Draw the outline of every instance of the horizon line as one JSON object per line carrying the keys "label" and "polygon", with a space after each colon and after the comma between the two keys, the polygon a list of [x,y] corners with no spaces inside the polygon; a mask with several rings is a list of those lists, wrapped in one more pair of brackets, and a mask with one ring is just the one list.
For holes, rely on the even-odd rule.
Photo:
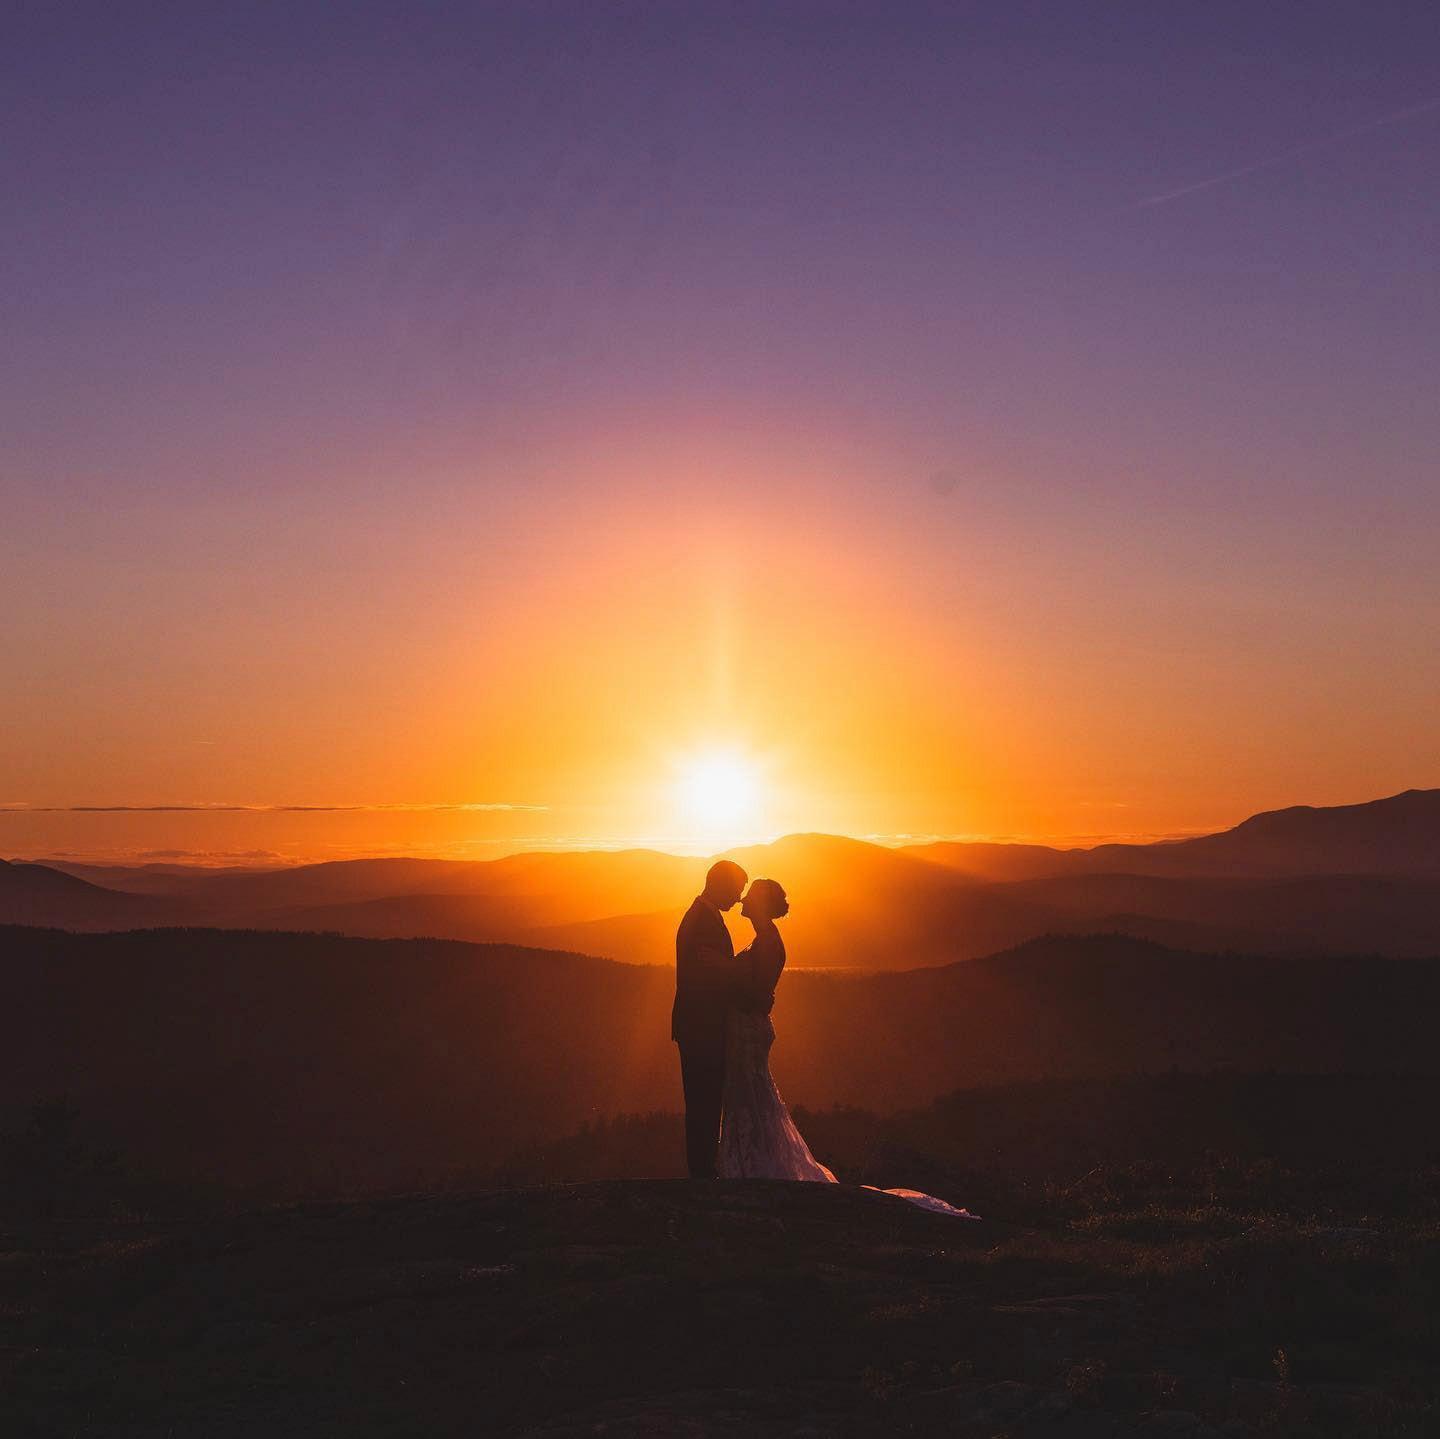
{"label": "horizon line", "polygon": [[[683,859],[709,859],[744,849],[769,846],[785,840],[809,837],[847,840],[889,849],[921,848],[934,844],[995,844],[1077,851],[1113,844],[1149,845],[1171,843],[1218,832],[1205,829],[1149,834],[1101,834],[1045,836],[973,834],[853,833],[804,830],[744,838],[716,849],[702,841],[674,836],[562,836],[537,838],[517,843],[509,840],[471,840],[431,846],[326,846],[333,852],[290,855],[274,850],[202,850],[154,849],[54,850],[43,853],[11,853],[3,857],[8,863],[71,864],[118,868],[172,865],[177,867],[274,869],[368,860],[425,860],[456,863],[483,863],[532,854],[563,854],[647,852]],[[477,849],[504,850],[482,856],[464,852]]]}

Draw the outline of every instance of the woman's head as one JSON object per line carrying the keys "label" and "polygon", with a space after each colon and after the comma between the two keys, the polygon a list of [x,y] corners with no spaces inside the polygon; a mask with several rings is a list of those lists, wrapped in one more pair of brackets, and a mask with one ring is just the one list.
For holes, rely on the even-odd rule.
{"label": "woman's head", "polygon": [[785,891],[776,880],[765,878],[758,878],[751,882],[742,902],[742,914],[752,920],[767,919],[778,919],[788,913],[789,906]]}

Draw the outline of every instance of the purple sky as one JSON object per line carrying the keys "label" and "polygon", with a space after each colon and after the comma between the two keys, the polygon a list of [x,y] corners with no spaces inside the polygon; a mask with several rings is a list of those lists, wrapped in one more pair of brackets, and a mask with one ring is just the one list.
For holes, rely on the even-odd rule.
{"label": "purple sky", "polygon": [[[624,5],[372,6],[22,5],[3,45],[5,462],[22,485],[117,474],[203,486],[276,469],[299,448],[360,455],[428,433],[480,433],[491,417],[554,407],[567,417],[693,401],[854,408],[944,440],[973,424],[1000,443],[1060,451],[1117,468],[1158,453],[1195,455],[1244,493],[1256,469],[1327,496],[1366,475],[1388,493],[1423,500],[1435,455],[1440,112],[1349,135],[1375,118],[1440,97],[1440,17],[1430,5]],[[1295,159],[1149,209],[1143,200],[1332,135]]]}
{"label": "purple sky", "polygon": [[[216,794],[188,769],[162,794],[139,720],[93,764],[59,742],[109,724],[93,694],[153,659],[135,635],[186,657],[185,611],[207,606],[239,666],[262,667],[265,638],[243,616],[308,610],[317,592],[390,602],[402,646],[405,582],[376,555],[376,536],[399,535],[417,563],[455,555],[411,533],[422,516],[452,530],[461,490],[476,519],[475,545],[508,584],[524,569],[514,547],[581,512],[601,545],[608,513],[632,517],[656,505],[654,476],[625,481],[629,456],[678,456],[672,487],[714,485],[684,458],[725,449],[746,459],[730,478],[740,507],[790,483],[762,457],[794,456],[797,498],[890,526],[899,571],[938,575],[960,550],[993,587],[931,600],[1006,610],[1003,593],[1101,596],[1075,618],[1080,644],[1141,604],[1173,614],[1176,647],[1205,649],[1211,619],[1282,653],[1291,639],[1370,690],[1341,707],[1397,705],[1434,722],[1440,614],[1432,570],[1440,544],[1440,13],[1433,4],[585,4],[20,4],[0,35],[0,500],[7,687],[0,802],[86,803],[103,768],[115,799],[289,802],[235,770]],[[1410,730],[1351,788],[1439,779]],[[1346,720],[1356,754],[1377,740]],[[1158,825],[1210,819],[1179,807]],[[188,705],[181,683],[155,712]]]}

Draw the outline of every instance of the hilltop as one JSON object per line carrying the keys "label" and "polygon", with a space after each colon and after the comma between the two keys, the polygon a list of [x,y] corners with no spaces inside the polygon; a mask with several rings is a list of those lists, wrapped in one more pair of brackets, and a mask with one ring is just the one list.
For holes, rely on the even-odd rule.
{"label": "hilltop", "polygon": [[1257,813],[1224,831],[1177,840],[1062,849],[1026,844],[974,844],[943,842],[917,847],[911,852],[978,877],[990,879],[1036,879],[1069,874],[1119,873],[1218,878],[1298,877],[1308,875],[1440,876],[1440,789],[1410,789],[1392,796],[1343,806],[1295,806]]}
{"label": "hilltop", "polygon": [[316,1435],[775,1436],[934,1434],[1082,1439],[1127,1435],[1418,1435],[1436,1386],[1429,1358],[1437,1257],[1433,1237],[1375,1228],[1273,1223],[1248,1230],[1243,1216],[1186,1217],[1181,1208],[1044,1231],[948,1220],[876,1193],[842,1186],[634,1181],[308,1205],[195,1222],[153,1221],[9,1240],[2,1371],[11,1434],[73,1439]]}

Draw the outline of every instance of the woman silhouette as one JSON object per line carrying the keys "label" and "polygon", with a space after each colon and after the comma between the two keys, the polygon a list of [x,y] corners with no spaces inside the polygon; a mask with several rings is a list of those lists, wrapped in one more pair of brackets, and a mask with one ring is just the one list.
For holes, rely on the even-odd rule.
{"label": "woman silhouette", "polygon": [[[769,1054],[776,1035],[770,1018],[777,984],[785,966],[786,952],[776,921],[789,912],[788,900],[779,882],[763,878],[754,880],[744,896],[741,913],[755,928],[755,940],[736,959],[748,960],[748,972],[738,986],[726,1017],[726,1048],[719,1167],[721,1178],[759,1178],[836,1183],[835,1174],[816,1159],[795,1125],[770,1072]],[[967,1219],[977,1217],[940,1199],[907,1188],[884,1191],[933,1211]]]}

